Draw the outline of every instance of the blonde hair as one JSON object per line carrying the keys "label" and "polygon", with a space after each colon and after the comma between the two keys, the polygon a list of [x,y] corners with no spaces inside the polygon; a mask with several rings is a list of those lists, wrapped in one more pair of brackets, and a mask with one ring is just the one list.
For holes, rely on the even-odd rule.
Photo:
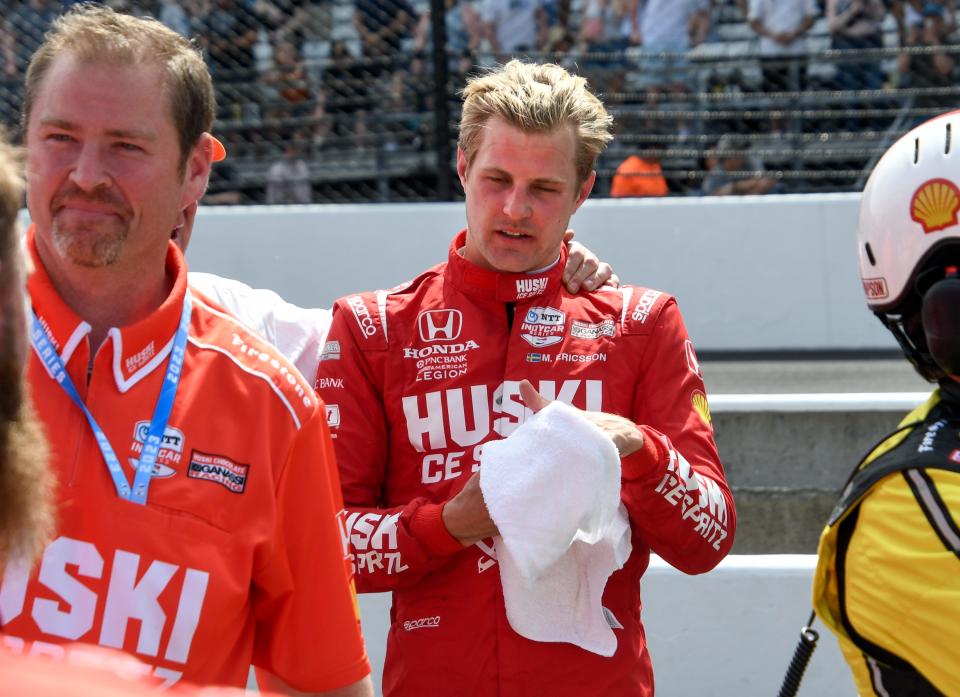
{"label": "blonde hair", "polygon": [[64,53],[71,53],[81,60],[91,62],[105,62],[117,65],[157,65],[164,71],[164,85],[170,92],[171,115],[178,133],[182,169],[189,154],[203,133],[211,130],[216,108],[212,79],[199,50],[194,44],[156,20],[123,15],[103,6],[82,3],[55,20],[43,43],[32,56],[26,75],[22,127],[26,134],[32,108],[43,80],[55,60]]}
{"label": "blonde hair", "polygon": [[24,319],[20,315],[10,312],[7,303],[24,302],[24,295],[20,239],[17,222],[23,188],[20,151],[8,145],[0,130],[0,302],[3,314],[0,318],[0,568],[14,560],[32,561],[47,541],[53,528],[52,496],[53,478],[48,466],[48,448],[24,384],[23,366],[24,348],[18,344],[24,335],[23,327],[19,333],[12,323]]}
{"label": "blonde hair", "polygon": [[13,254],[18,253],[18,241],[16,233],[16,221],[22,201],[23,183],[21,164],[21,152],[7,143],[4,132],[0,128],[0,268],[12,258]]}
{"label": "blonde hair", "polygon": [[550,132],[569,124],[575,128],[577,146],[574,163],[579,182],[586,180],[595,166],[597,158],[611,139],[612,118],[598,98],[589,91],[585,78],[573,75],[559,65],[527,63],[514,59],[502,66],[470,79],[462,94],[464,99],[458,144],[470,166],[480,144],[484,126],[492,116],[500,116],[512,125],[526,132]]}

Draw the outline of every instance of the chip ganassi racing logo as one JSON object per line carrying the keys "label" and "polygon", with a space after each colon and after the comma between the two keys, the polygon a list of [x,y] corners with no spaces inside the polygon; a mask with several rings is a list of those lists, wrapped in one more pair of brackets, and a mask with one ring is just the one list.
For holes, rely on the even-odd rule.
{"label": "chip ganassi racing logo", "polygon": [[233,493],[242,494],[245,490],[248,477],[249,465],[237,463],[222,455],[201,452],[194,449],[191,454],[191,460],[187,472],[187,477],[213,482],[221,485]]}

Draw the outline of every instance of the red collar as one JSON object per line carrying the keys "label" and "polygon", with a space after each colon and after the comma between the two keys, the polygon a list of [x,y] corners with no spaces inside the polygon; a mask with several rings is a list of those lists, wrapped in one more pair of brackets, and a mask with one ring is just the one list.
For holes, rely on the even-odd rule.
{"label": "red collar", "polygon": [[520,302],[553,293],[562,286],[562,274],[567,258],[566,245],[561,245],[559,260],[543,272],[531,274],[498,272],[478,266],[466,260],[460,253],[465,244],[467,231],[463,230],[455,237],[450,246],[445,276],[454,286],[470,295],[501,302]]}
{"label": "red collar", "polygon": [[[170,241],[166,258],[166,274],[175,279],[172,291],[158,309],[142,320],[128,326],[110,329],[106,343],[111,341],[113,350],[112,369],[118,390],[124,392],[157,367],[165,364],[165,360],[171,349],[173,336],[178,326],[187,285],[187,266],[180,250]],[[78,346],[86,339],[92,327],[69,308],[58,294],[36,250],[34,229],[32,225],[27,233],[27,246],[35,268],[27,283],[34,311],[51,336],[64,364],[68,364]]]}

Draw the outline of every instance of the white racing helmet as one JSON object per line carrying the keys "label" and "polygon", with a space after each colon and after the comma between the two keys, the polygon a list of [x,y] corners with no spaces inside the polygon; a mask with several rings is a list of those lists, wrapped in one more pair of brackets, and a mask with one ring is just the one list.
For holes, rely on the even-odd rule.
{"label": "white racing helmet", "polygon": [[900,138],[882,157],[872,172],[862,195],[857,234],[859,266],[868,305],[899,342],[905,354],[922,376],[932,381],[960,373],[960,282],[960,161],[960,110],[927,121]]}
{"label": "white racing helmet", "polygon": [[908,132],[886,151],[871,173],[862,195],[857,232],[859,267],[868,306],[878,314],[902,314],[909,302],[918,274],[939,248],[953,243],[960,244],[960,110],[933,118]]}

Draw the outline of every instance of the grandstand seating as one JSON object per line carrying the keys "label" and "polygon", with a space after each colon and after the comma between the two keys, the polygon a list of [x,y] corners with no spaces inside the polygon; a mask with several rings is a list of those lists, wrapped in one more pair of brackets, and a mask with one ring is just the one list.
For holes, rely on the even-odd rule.
{"label": "grandstand seating", "polygon": [[[901,48],[896,21],[889,14],[882,25],[883,48],[865,52],[831,50],[826,18],[819,18],[807,35],[808,54],[790,60],[790,78],[780,91],[764,91],[757,38],[733,2],[715,2],[710,38],[683,56],[689,63],[686,91],[656,93],[642,87],[643,73],[652,57],[680,57],[648,54],[638,45],[612,55],[586,55],[575,46],[561,52],[525,54],[573,67],[592,65],[587,76],[606,84],[605,72],[623,76],[614,91],[603,95],[617,122],[617,137],[599,161],[597,195],[606,196],[615,167],[631,154],[659,159],[672,195],[698,195],[719,137],[731,131],[749,136],[747,177],[764,174],[777,180],[776,192],[859,191],[879,153],[917,121],[950,108],[960,92],[953,84],[910,86],[897,72],[898,56],[906,51],[923,58],[934,50],[926,47]],[[301,141],[316,202],[436,200],[446,180],[458,194],[452,163],[438,163],[435,73],[427,43],[412,30],[401,39],[396,55],[365,57],[356,25],[354,0],[327,0],[284,11],[293,4],[264,2],[255,5],[236,0],[240,29],[257,34],[249,62],[235,66],[212,60],[220,107],[215,128],[231,152],[227,162],[219,166],[211,183],[212,198],[230,202],[262,202],[267,172],[292,140]],[[449,110],[447,138],[455,138],[459,90],[467,71],[497,61],[482,39],[472,54],[448,56],[451,74],[443,91]],[[835,83],[837,64],[879,64],[886,81],[884,89],[840,91]],[[20,79],[7,68],[0,82],[0,122],[15,125],[20,103]],[[575,38],[586,0],[569,0],[568,33]],[[278,46],[286,40],[296,45],[296,64],[278,65]],[[208,45],[207,17],[191,17],[193,30],[203,48]],[[159,11],[159,2],[127,2],[134,12]],[[426,0],[407,0],[418,19],[430,8]],[[960,49],[949,44],[938,49],[954,56]],[[460,4],[476,6],[483,0],[462,0]],[[13,27],[4,28],[7,42]]]}

